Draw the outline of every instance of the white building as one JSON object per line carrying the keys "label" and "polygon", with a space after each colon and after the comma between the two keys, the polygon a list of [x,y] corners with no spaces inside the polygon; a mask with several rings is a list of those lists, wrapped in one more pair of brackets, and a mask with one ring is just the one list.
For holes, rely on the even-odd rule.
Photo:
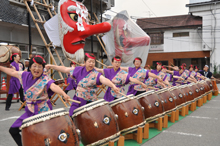
{"label": "white building", "polygon": [[195,16],[199,16],[202,17],[202,45],[204,50],[210,50],[210,67],[211,71],[214,71],[214,66],[218,67],[217,68],[217,72],[219,72],[220,70],[220,57],[218,56],[220,53],[220,1],[218,0],[190,0],[190,3],[185,6],[189,7],[189,13],[190,13]]}
{"label": "white building", "polygon": [[147,33],[151,36],[151,48],[148,55],[147,64],[151,65],[155,65],[157,61],[161,61],[165,65],[169,65],[173,64],[179,66],[183,63],[185,63],[189,66],[191,64],[198,66],[201,69],[205,64],[209,64],[210,50],[203,47],[202,38],[202,33],[201,29],[203,25],[202,22],[202,17],[195,16],[188,14],[190,15],[169,16],[165,17],[145,18],[137,20],[137,24]]}

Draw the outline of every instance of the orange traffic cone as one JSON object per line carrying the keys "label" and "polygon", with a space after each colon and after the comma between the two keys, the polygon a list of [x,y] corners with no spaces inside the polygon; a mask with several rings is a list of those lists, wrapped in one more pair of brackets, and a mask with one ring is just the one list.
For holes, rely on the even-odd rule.
{"label": "orange traffic cone", "polygon": [[67,78],[65,78],[65,83],[67,86]]}
{"label": "orange traffic cone", "polygon": [[3,77],[1,90],[7,90],[5,81],[4,77]]}

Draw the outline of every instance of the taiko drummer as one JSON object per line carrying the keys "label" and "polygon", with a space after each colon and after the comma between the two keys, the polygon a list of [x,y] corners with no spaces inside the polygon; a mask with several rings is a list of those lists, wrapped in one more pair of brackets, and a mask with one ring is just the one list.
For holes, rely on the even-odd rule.
{"label": "taiko drummer", "polygon": [[108,79],[101,75],[102,74],[98,72],[94,69],[95,63],[95,58],[94,54],[89,53],[85,53],[85,57],[84,60],[85,66],[70,67],[51,65],[47,65],[47,68],[55,69],[56,70],[65,73],[71,73],[72,71],[72,77],[76,79],[77,84],[76,93],[73,98],[73,99],[81,102],[81,104],[75,103],[73,102],[70,108],[69,113],[71,117],[75,109],[93,101],[99,100],[98,99],[96,93],[96,92],[98,89],[98,87],[96,86],[103,84],[109,86],[114,92],[118,93],[119,91],[119,89]]}
{"label": "taiko drummer", "polygon": [[20,132],[19,128],[22,124],[22,121],[27,118],[35,115],[38,114],[52,110],[52,106],[48,97],[48,96],[53,94],[53,92],[57,93],[64,96],[65,100],[67,100],[70,98],[59,86],[55,85],[53,80],[52,80],[47,76],[43,74],[43,71],[46,63],[42,57],[38,55],[33,58],[30,59],[30,65],[29,63],[30,72],[23,71],[19,71],[1,66],[0,65],[0,70],[13,77],[19,79],[20,82],[24,89],[27,106],[25,108],[25,113],[16,120],[13,124],[9,130],[10,133],[17,144],[18,146],[22,146],[21,136],[19,132]]}

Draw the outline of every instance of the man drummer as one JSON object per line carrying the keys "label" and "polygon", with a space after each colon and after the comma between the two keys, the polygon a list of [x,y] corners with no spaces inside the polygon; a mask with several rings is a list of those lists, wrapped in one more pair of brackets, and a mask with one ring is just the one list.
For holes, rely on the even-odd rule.
{"label": "man drummer", "polygon": [[207,78],[212,79],[214,78],[212,74],[213,73],[208,70],[209,68],[208,64],[207,66],[206,64],[203,69],[204,70],[200,70],[199,73]]}
{"label": "man drummer", "polygon": [[24,61],[25,70],[23,71],[30,71],[29,68],[29,60],[31,59],[28,58],[27,57]]}

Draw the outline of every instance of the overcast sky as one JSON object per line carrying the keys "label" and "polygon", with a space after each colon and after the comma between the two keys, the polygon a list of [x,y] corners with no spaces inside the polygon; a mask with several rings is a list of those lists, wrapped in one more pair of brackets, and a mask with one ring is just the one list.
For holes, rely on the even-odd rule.
{"label": "overcast sky", "polygon": [[[129,15],[131,16],[146,17],[156,17],[178,15],[188,14],[188,9],[185,5],[189,3],[189,0],[115,0],[115,7],[112,7],[111,11],[112,10],[116,12],[119,12],[123,10],[127,10]],[[113,15],[115,14],[110,11],[106,12],[111,15]]]}

